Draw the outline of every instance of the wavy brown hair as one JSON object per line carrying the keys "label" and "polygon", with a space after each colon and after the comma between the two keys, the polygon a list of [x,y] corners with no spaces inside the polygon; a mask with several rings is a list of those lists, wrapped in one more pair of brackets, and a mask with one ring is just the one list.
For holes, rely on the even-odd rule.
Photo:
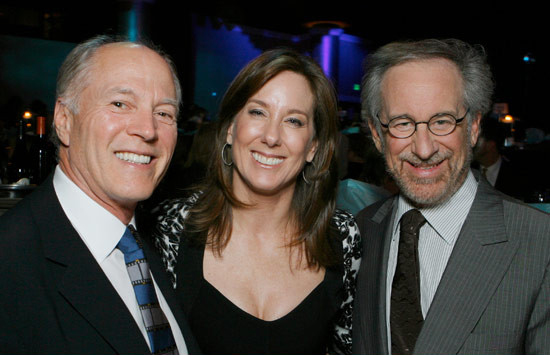
{"label": "wavy brown hair", "polygon": [[194,241],[208,245],[220,254],[231,238],[232,222],[232,207],[251,208],[233,194],[232,184],[233,166],[226,166],[222,159],[222,151],[225,144],[228,130],[234,119],[250,98],[256,93],[270,80],[282,72],[289,71],[302,75],[307,79],[314,96],[314,139],[317,143],[317,150],[312,163],[306,164],[303,173],[308,182],[298,175],[291,205],[291,224],[297,227],[290,246],[304,246],[305,256],[309,267],[334,265],[338,260],[330,237],[334,234],[331,219],[335,208],[336,190],[338,181],[336,163],[333,157],[337,142],[337,101],[333,85],[325,76],[321,68],[313,59],[289,49],[273,49],[265,52],[247,64],[234,79],[225,94],[220,106],[214,151],[205,182],[198,188],[201,192],[197,202],[191,209],[185,223],[186,230],[192,233]]}

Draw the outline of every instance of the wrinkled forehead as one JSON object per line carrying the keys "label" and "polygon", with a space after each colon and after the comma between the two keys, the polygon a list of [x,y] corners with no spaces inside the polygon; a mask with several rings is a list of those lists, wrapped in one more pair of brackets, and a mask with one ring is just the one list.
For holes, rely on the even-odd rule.
{"label": "wrinkled forehead", "polygon": [[463,101],[463,82],[462,77],[456,65],[449,60],[437,58],[437,59],[416,60],[407,62],[394,66],[387,70],[381,84],[381,93],[384,109],[392,111],[396,110],[401,111],[424,109],[428,111],[432,109],[436,111],[443,110],[457,109]]}

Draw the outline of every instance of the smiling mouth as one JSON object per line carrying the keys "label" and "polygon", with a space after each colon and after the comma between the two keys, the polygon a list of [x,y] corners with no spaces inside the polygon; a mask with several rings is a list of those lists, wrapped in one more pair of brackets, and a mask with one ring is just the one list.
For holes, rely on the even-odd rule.
{"label": "smiling mouth", "polygon": [[266,157],[258,153],[254,152],[253,151],[252,155],[255,160],[264,165],[268,165],[271,166],[279,164],[283,162],[283,159],[279,158],[270,157]]}
{"label": "smiling mouth", "polygon": [[136,164],[149,164],[151,160],[151,156],[146,155],[142,155],[128,152],[119,152],[115,153],[116,157],[124,161],[125,161]]}
{"label": "smiling mouth", "polygon": [[435,163],[430,164],[422,163],[418,163],[410,162],[411,161],[407,162],[415,168],[425,170],[429,170],[436,167],[440,165],[443,161],[442,161]]}

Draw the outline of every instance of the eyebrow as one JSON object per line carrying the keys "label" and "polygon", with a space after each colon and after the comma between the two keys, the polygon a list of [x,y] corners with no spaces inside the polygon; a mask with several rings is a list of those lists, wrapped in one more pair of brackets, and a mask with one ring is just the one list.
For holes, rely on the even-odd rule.
{"label": "eyebrow", "polygon": [[[301,114],[309,118],[310,118],[310,115],[306,112],[303,111],[299,109],[291,109],[287,112],[293,114]],[[249,99],[248,103],[252,102],[256,103],[264,107],[268,107],[269,105],[263,101],[258,99]]]}
{"label": "eyebrow", "polygon": [[[429,119],[436,117],[448,115],[455,117],[459,116],[458,115],[458,111],[454,112],[450,110],[445,110],[447,111],[443,111],[437,112],[429,117]],[[415,117],[408,114],[409,113],[403,113],[405,114],[400,114],[392,116],[388,116],[389,120],[391,120],[399,118],[409,118],[414,120],[416,118]]]}
{"label": "eyebrow", "polygon": [[[139,96],[130,88],[122,87],[115,87],[107,91],[107,93],[121,94],[135,97]],[[165,105],[165,104],[174,106],[176,108],[178,107],[178,103],[176,99],[168,98],[164,98],[160,103],[160,105]]]}
{"label": "eyebrow", "polygon": [[137,96],[134,91],[130,88],[120,87],[113,87],[106,92],[109,94],[111,93],[116,94],[122,94],[126,95]]}
{"label": "eyebrow", "polygon": [[160,104],[162,105],[166,104],[171,105],[177,108],[178,106],[177,100],[176,99],[166,98],[167,99],[163,99]]}

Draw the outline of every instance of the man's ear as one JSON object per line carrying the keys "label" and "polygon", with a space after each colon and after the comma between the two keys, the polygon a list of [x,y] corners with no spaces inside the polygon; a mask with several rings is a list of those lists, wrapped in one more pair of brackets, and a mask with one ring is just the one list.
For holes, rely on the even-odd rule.
{"label": "man's ear", "polygon": [[69,146],[70,142],[70,135],[72,124],[74,118],[72,113],[69,109],[65,103],[58,99],[55,106],[54,117],[54,124],[57,135],[59,140],[61,144],[65,146]]}
{"label": "man's ear", "polygon": [[480,133],[481,120],[482,116],[480,112],[478,112],[473,120],[472,120],[470,132],[470,139],[471,147],[475,147],[476,144]]}
{"label": "man's ear", "polygon": [[381,140],[382,138],[378,135],[378,131],[377,131],[375,126],[372,120],[368,120],[368,123],[371,133],[374,143],[378,151],[382,153],[382,144]]}

